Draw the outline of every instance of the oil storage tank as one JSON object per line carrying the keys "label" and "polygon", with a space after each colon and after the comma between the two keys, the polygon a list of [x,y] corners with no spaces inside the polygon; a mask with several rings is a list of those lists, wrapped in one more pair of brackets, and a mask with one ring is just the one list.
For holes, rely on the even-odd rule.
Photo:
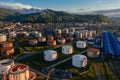
{"label": "oil storage tank", "polygon": [[47,61],[53,61],[57,59],[57,52],[54,50],[48,50],[44,51],[44,59]]}
{"label": "oil storage tank", "polygon": [[68,45],[64,45],[66,46],[62,46],[62,53],[67,55],[68,54],[72,54],[73,52],[73,47]]}
{"label": "oil storage tank", "polygon": [[0,75],[2,75],[2,71],[5,71],[7,75],[9,73],[9,69],[13,66],[14,66],[14,61],[11,59],[3,59],[5,60],[1,60],[0,63]]}
{"label": "oil storage tank", "polygon": [[29,80],[29,66],[28,66],[24,64],[17,64],[11,68],[9,72],[9,80]]}
{"label": "oil storage tank", "polygon": [[2,34],[0,34],[0,42],[4,42],[8,40],[7,39],[6,35]]}
{"label": "oil storage tank", "polygon": [[77,41],[76,43],[76,47],[79,48],[85,48],[86,46],[86,42],[84,41]]}
{"label": "oil storage tank", "polygon": [[100,50],[95,48],[89,48],[87,51],[87,56],[92,58],[96,58],[99,57],[100,53]]}
{"label": "oil storage tank", "polygon": [[75,67],[81,68],[86,66],[87,64],[87,57],[86,56],[77,54],[78,55],[73,55],[72,58],[72,65]]}

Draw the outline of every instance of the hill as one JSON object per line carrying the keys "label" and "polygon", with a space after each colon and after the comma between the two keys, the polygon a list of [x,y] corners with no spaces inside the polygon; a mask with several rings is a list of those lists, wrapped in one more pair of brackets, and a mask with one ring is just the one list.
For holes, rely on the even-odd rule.
{"label": "hill", "polygon": [[22,14],[17,12],[11,11],[13,10],[4,9],[0,9],[0,20],[5,21],[21,22],[25,22],[38,23],[51,23],[62,22],[60,23],[65,22],[108,22],[112,21],[106,16],[98,14],[100,15],[94,15],[90,14],[86,15],[80,15],[70,14],[66,12],[60,11],[56,11],[48,9],[41,11],[43,12],[28,14]]}
{"label": "hill", "polygon": [[10,17],[11,16],[21,15],[19,14],[21,13],[15,12],[13,11],[8,9],[2,8],[0,8],[0,20],[3,20]]}

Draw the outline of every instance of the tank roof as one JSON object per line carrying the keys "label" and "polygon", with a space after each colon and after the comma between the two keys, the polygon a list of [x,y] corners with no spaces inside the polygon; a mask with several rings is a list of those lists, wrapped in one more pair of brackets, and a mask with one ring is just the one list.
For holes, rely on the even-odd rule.
{"label": "tank roof", "polygon": [[14,61],[11,59],[3,59],[5,60],[1,60],[0,63],[0,67],[7,65],[9,65]]}
{"label": "tank roof", "polygon": [[90,48],[86,51],[95,52],[97,52],[101,50],[94,48]]}
{"label": "tank roof", "polygon": [[45,54],[57,53],[55,50],[48,50],[44,51],[44,55]]}
{"label": "tank roof", "polygon": [[28,69],[28,66],[24,64],[18,64],[14,66],[10,69],[10,73],[14,74],[19,73],[21,73]]}
{"label": "tank roof", "polygon": [[6,35],[1,33],[0,32],[0,36]]}
{"label": "tank roof", "polygon": [[69,45],[65,45],[61,47],[71,48],[73,47]]}
{"label": "tank roof", "polygon": [[82,59],[87,58],[85,55],[76,54],[78,55],[73,55],[73,57]]}
{"label": "tank roof", "polygon": [[87,43],[84,41],[76,41],[79,43]]}

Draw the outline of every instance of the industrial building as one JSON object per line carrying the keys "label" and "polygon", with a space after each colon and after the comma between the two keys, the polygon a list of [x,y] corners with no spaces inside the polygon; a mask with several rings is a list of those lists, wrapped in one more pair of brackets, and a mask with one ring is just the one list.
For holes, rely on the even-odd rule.
{"label": "industrial building", "polygon": [[111,57],[109,58],[113,57],[112,58],[116,56],[117,57],[119,57],[120,55],[120,45],[118,41],[114,35],[113,33],[105,31],[103,34],[103,39],[104,53],[105,57]]}

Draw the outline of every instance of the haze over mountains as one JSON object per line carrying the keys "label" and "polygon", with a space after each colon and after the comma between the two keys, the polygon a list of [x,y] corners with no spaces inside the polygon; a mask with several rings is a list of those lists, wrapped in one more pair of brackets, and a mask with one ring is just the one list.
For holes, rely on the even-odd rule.
{"label": "haze over mountains", "polygon": [[[34,13],[41,12],[45,9],[43,9],[37,7],[33,7],[30,5],[26,5],[19,3],[8,3],[0,2],[0,8],[4,8],[9,9],[14,11],[19,12],[23,14],[29,14]],[[109,17],[120,17],[120,9],[115,9],[105,10],[101,10],[95,11],[90,8],[86,8],[88,9],[82,9],[68,10],[63,10],[69,13],[78,14],[84,15],[85,14],[101,14],[105,15]]]}
{"label": "haze over mountains", "polygon": [[[87,14],[102,14],[111,18],[111,17],[115,18],[120,17],[120,9],[114,9],[110,10],[103,10],[95,11],[83,12],[79,11],[79,10],[74,12],[70,11],[66,11],[66,12],[74,14],[78,14],[82,15]],[[40,9],[34,8],[27,9],[23,8],[25,9],[10,9],[16,12],[19,12],[23,14],[28,14],[42,12],[44,10]]]}

